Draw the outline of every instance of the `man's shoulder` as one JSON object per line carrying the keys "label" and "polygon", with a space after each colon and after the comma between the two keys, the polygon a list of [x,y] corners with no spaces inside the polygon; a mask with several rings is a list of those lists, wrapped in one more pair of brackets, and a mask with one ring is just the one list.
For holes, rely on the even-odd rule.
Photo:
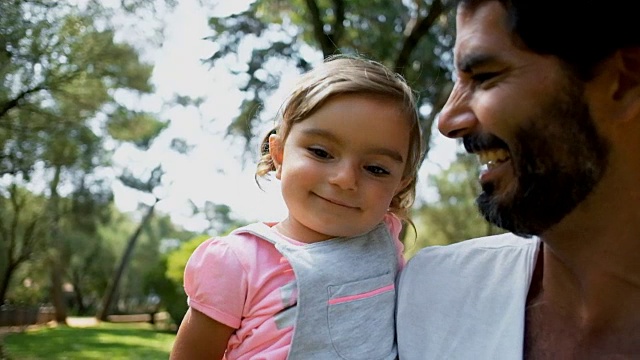
{"label": "man's shoulder", "polygon": [[536,238],[527,238],[516,235],[512,233],[505,233],[503,234],[480,237],[471,239],[448,245],[436,246],[424,249],[422,250],[433,249],[440,249],[440,251],[462,251],[466,249],[503,249],[527,247],[538,244],[539,240]]}
{"label": "man's shoulder", "polygon": [[410,273],[414,272],[419,274],[451,272],[454,268],[456,272],[499,271],[499,265],[510,266],[516,263],[528,263],[532,261],[537,253],[540,242],[539,238],[524,238],[510,233],[472,239],[448,245],[427,247],[421,250],[408,261],[405,271]]}
{"label": "man's shoulder", "polygon": [[503,354],[514,353],[513,344],[521,344],[525,302],[540,243],[537,238],[527,239],[510,233],[468,240],[450,245],[426,247],[411,258],[401,274],[398,286],[397,315],[397,329],[400,358],[425,358],[423,354],[434,354],[433,358],[454,358],[458,359],[477,358],[495,358],[498,353],[503,358],[516,358]]}
{"label": "man's shoulder", "polygon": [[430,258],[443,256],[450,257],[465,257],[469,255],[476,255],[479,253],[486,253],[497,256],[502,253],[507,253],[518,252],[524,250],[534,249],[538,247],[540,242],[538,238],[524,238],[511,233],[504,233],[506,234],[495,235],[471,239],[448,245],[432,246],[421,249],[411,260],[416,261],[423,261]]}
{"label": "man's shoulder", "polygon": [[409,303],[410,312],[415,312],[415,308],[429,304],[428,309],[419,310],[431,316],[439,312],[446,314],[458,311],[455,307],[467,307],[466,300],[473,299],[484,314],[504,312],[504,306],[522,305],[526,296],[540,246],[540,240],[536,238],[522,238],[510,233],[467,240],[449,245],[428,247],[421,250],[409,260],[402,272],[399,281],[398,304],[406,309],[399,312],[404,318],[412,316],[406,308]]}

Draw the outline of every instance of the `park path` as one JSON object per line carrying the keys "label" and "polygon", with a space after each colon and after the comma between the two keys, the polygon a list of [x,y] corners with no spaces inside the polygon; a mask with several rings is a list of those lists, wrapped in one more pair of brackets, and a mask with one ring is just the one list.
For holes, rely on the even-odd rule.
{"label": "park path", "polygon": [[88,327],[97,326],[99,322],[95,317],[67,317],[67,325],[71,327]]}
{"label": "park path", "polygon": [[[67,317],[67,325],[71,327],[75,327],[79,328],[86,327],[97,326],[99,322],[95,317]],[[18,326],[0,326],[0,335],[1,335],[13,332],[22,332],[43,327],[44,326],[55,326],[55,322],[47,324],[28,325]]]}

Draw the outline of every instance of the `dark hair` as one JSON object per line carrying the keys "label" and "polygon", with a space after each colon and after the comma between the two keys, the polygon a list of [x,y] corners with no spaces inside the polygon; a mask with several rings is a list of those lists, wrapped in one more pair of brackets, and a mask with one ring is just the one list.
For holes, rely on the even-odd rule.
{"label": "dark hair", "polygon": [[458,7],[473,10],[479,5],[488,1],[498,1],[507,11],[509,24],[514,36],[527,48],[537,53],[556,56],[561,60],[583,80],[588,80],[595,75],[594,70],[598,64],[619,49],[640,46],[640,31],[637,25],[638,21],[634,1],[624,0],[593,1],[587,0],[457,0]]}

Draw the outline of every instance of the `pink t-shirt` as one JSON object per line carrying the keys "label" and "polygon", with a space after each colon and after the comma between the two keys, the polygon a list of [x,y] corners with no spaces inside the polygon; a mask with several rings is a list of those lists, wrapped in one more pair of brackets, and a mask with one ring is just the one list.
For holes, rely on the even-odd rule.
{"label": "pink t-shirt", "polygon": [[[243,233],[209,239],[203,242],[192,254],[185,269],[184,284],[189,306],[226,325],[236,329],[230,339],[225,356],[227,360],[246,359],[286,359],[293,333],[294,317],[284,315],[297,304],[297,292],[294,273],[289,263],[272,244],[247,233]],[[404,266],[403,246],[399,239],[402,224],[395,215],[387,215],[384,220],[396,244],[400,266]],[[274,231],[275,234],[296,245],[303,245],[292,239],[287,238]]]}

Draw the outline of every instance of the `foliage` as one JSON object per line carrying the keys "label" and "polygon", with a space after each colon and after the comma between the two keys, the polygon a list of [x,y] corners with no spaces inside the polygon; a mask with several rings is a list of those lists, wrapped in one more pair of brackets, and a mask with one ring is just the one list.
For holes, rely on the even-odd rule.
{"label": "foliage", "polygon": [[42,209],[46,200],[41,196],[34,195],[25,189],[14,184],[0,194],[0,304],[3,303],[11,286],[17,283],[20,291],[10,298],[10,302],[30,302],[36,300],[40,294],[37,286],[31,287],[31,279],[25,277],[15,278],[22,267],[31,261],[35,261],[42,258],[41,250],[44,245],[44,237],[47,220]]}
{"label": "foliage", "polygon": [[187,298],[183,288],[183,278],[185,267],[189,258],[195,249],[204,241],[210,237],[206,235],[200,235],[184,243],[176,250],[167,255],[164,265],[165,272],[163,277],[169,285],[165,287],[161,297],[167,300],[167,310],[176,324],[179,326],[187,310]]}
{"label": "foliage", "polygon": [[162,242],[166,240],[171,240],[180,244],[185,242],[192,238],[194,234],[190,232],[182,230],[172,223],[170,217],[166,216],[156,216],[144,229],[141,238],[141,242],[138,247],[136,261],[132,263],[128,278],[127,288],[131,288],[131,277],[134,276],[138,277],[140,296],[144,296],[147,300],[150,296],[159,296],[159,303],[155,305],[157,309],[171,309],[175,302],[187,302],[183,298],[176,299],[176,292],[183,293],[182,288],[178,289],[174,283],[164,277],[166,266],[167,253],[162,253]]}
{"label": "foliage", "polygon": [[[128,265],[129,271],[121,273],[120,285],[114,288],[112,303],[117,305],[114,312],[121,313],[151,312],[163,307],[169,307],[172,300],[164,296],[172,297],[171,291],[166,292],[167,287],[171,288],[170,284],[164,283],[163,270],[166,255],[162,252],[163,244],[167,241],[181,243],[192,237],[192,233],[181,229],[171,222],[170,218],[165,215],[157,215],[139,223],[138,243],[136,247],[132,249],[129,241],[116,250],[118,254],[123,253],[123,248],[130,251]],[[102,311],[98,314],[106,317],[110,312]],[[122,270],[122,258],[118,269]],[[102,308],[104,310],[105,303],[103,297]],[[114,279],[110,278],[110,286]]]}
{"label": "foliage", "polygon": [[7,334],[4,338],[5,350],[10,358],[27,360],[34,359],[76,359],[81,360],[110,358],[115,359],[164,359],[168,357],[175,338],[174,334],[155,331],[150,324],[124,324],[103,323],[99,325],[85,328],[61,327],[39,329],[22,333]]}
{"label": "foliage", "polygon": [[210,236],[206,235],[200,235],[184,243],[175,251],[169,254],[167,265],[166,275],[168,279],[176,283],[183,284],[183,275],[187,261],[196,248]]}
{"label": "foliage", "polygon": [[407,244],[407,253],[410,257],[419,249],[426,246],[450,244],[472,238],[496,234],[502,231],[484,220],[478,210],[474,200],[479,191],[477,180],[479,173],[478,163],[474,155],[460,153],[450,167],[437,174],[430,176],[429,181],[437,191],[437,200],[431,201],[415,209],[415,215],[418,237],[415,244]]}
{"label": "foliage", "polygon": [[[94,314],[97,309],[112,276],[114,265],[126,246],[126,240],[134,230],[136,226],[130,215],[121,213],[111,205],[111,211],[108,221],[100,225],[96,234],[89,242],[87,237],[83,238],[85,245],[78,243],[73,252],[68,271],[69,280],[73,285],[73,311],[80,315]],[[162,262],[163,255],[161,251],[163,241],[170,239],[180,242],[190,238],[193,234],[182,230],[172,223],[168,216],[162,215],[153,218],[144,226],[141,232],[138,245],[132,253],[129,265],[130,269],[122,279],[118,298],[123,299],[116,311],[120,313],[126,313],[150,311],[149,302],[153,297],[161,293],[155,288],[165,285],[160,282],[154,283],[151,275]]]}
{"label": "foliage", "polygon": [[121,107],[110,115],[106,126],[108,131],[116,140],[127,141],[134,143],[138,148],[146,149],[150,147],[152,140],[156,138],[163,130],[167,128],[169,124],[157,121],[154,117],[149,114],[141,112],[128,110]]}
{"label": "foliage", "polygon": [[38,258],[26,262],[16,270],[11,277],[9,287],[10,290],[5,299],[5,304],[9,304],[23,306],[36,306],[45,303],[49,295],[48,281],[49,275],[49,269],[44,265],[45,263],[42,259]]}
{"label": "foliage", "polygon": [[[88,169],[104,163],[106,154],[101,149],[102,137],[95,133],[96,124],[103,135],[110,134],[116,139],[122,138],[126,128],[132,133],[124,139],[144,145],[162,129],[162,123],[147,115],[133,113],[115,101],[113,95],[119,90],[131,92],[131,96],[152,92],[149,79],[153,67],[140,61],[137,51],[131,45],[115,42],[115,31],[98,20],[105,10],[96,3],[84,10],[65,2],[51,3],[13,0],[2,2],[0,11],[3,15],[1,30],[7,35],[0,44],[0,50],[4,51],[0,66],[0,148],[0,174],[22,175],[28,181],[38,161],[44,161],[46,166],[58,165]],[[94,122],[99,114],[110,120],[101,124]]]}
{"label": "foliage", "polygon": [[179,325],[187,309],[187,299],[182,286],[182,282],[167,278],[167,269],[168,257],[166,254],[161,257],[159,262],[157,262],[155,267],[148,273],[145,282],[152,292],[158,295],[160,300],[159,308],[167,311],[173,323]]}
{"label": "foliage", "polygon": [[[150,80],[153,67],[142,61],[138,50],[130,44],[116,40],[116,18],[143,10],[153,9],[155,4],[163,0],[138,0],[122,2],[120,8],[109,8],[99,1],[76,2],[68,1],[8,0],[0,3],[0,134],[0,175],[8,186],[26,186],[43,197],[41,216],[46,222],[47,229],[38,238],[41,243],[36,252],[51,270],[50,287],[58,321],[64,321],[66,300],[62,291],[63,281],[73,285],[79,312],[85,312],[85,301],[93,303],[94,289],[98,286],[104,289],[100,276],[93,282],[87,277],[99,274],[112,258],[107,250],[108,246],[97,234],[99,225],[109,221],[112,197],[109,184],[104,184],[104,167],[109,166],[112,148],[126,142],[147,150],[154,140],[166,127],[167,123],[130,105],[121,103],[120,99],[140,99],[154,90]],[[20,238],[4,236],[2,244],[17,244],[25,249],[25,237]],[[154,179],[159,181],[162,171],[154,171]],[[176,3],[171,0],[164,0],[170,7]],[[100,260],[89,261],[99,254]],[[16,212],[16,218],[25,216]]]}
{"label": "foliage", "polygon": [[[69,300],[73,313],[80,315],[86,315],[96,310],[97,302],[107,285],[108,280],[107,275],[115,262],[117,243],[122,241],[120,237],[108,235],[120,232],[124,233],[132,226],[131,221],[117,210],[110,200],[107,204],[102,204],[100,210],[105,213],[102,220],[88,228],[79,226],[78,222],[66,217],[64,219],[64,237],[67,247],[65,251],[66,257],[65,262],[67,266],[65,273],[65,279],[73,286],[72,290],[73,300]],[[75,218],[83,218],[79,213]],[[91,214],[96,214],[94,210]]]}
{"label": "foliage", "polygon": [[[126,244],[126,239],[132,232],[136,225],[130,215],[121,213],[114,207],[110,196],[105,196],[102,203],[96,201],[97,191],[90,195],[83,190],[61,199],[62,216],[60,221],[59,254],[67,265],[62,279],[73,287],[65,294],[72,313],[80,315],[94,313],[109,281],[116,260]],[[149,274],[157,268],[163,256],[161,250],[163,241],[171,240],[179,243],[193,237],[192,233],[180,229],[173,224],[168,216],[156,216],[142,230],[138,249],[133,254],[131,261],[131,270],[123,279],[120,297],[125,300],[119,312],[136,311],[144,311],[145,302],[151,295],[161,293],[154,288],[163,283],[149,284]],[[11,303],[36,304],[47,302],[50,286],[49,274],[51,270],[46,260],[48,252],[42,243],[20,242],[20,246],[30,246],[41,245],[31,248],[2,252],[6,256],[0,257],[1,275],[9,281],[7,301]],[[20,193],[31,212],[24,210],[19,213],[23,218],[14,231],[18,233],[23,232],[21,222],[28,222],[31,216],[41,215],[44,198],[19,188]],[[12,253],[16,259],[21,252],[28,254],[25,261],[16,267],[11,276],[7,276],[6,268],[9,261],[7,256]],[[8,199],[0,197],[2,219],[10,223],[13,215],[10,207],[5,206]],[[96,216],[102,212],[101,218]],[[7,246],[3,241],[0,245]]]}
{"label": "foliage", "polygon": [[[403,75],[420,95],[421,111],[424,115],[422,125],[428,142],[434,117],[443,104],[450,89],[450,50],[453,42],[452,13],[448,8],[450,2],[438,0],[421,1],[373,0],[294,0],[290,1],[268,0],[256,0],[243,12],[226,17],[212,17],[209,22],[213,33],[208,39],[217,45],[217,50],[208,60],[212,65],[225,64],[245,81],[241,89],[246,93],[238,115],[228,127],[228,133],[243,138],[248,146],[254,136],[264,109],[263,103],[277,87],[283,73],[294,71],[307,71],[317,60],[337,53],[358,54],[383,62]],[[248,46],[251,52],[246,59],[242,54]]]}
{"label": "foliage", "polygon": [[[162,302],[177,325],[179,325],[187,310],[186,296],[183,287],[183,278],[185,267],[190,256],[198,246],[207,239],[211,237],[210,235],[201,235],[182,243],[179,248],[171,252],[163,259],[163,263],[157,270],[154,279],[155,279],[156,289],[161,296]],[[218,235],[224,235],[239,227],[246,225],[246,222],[236,219],[231,216],[231,210],[227,205],[221,204],[217,204],[207,201],[204,205],[203,209],[199,209],[193,202],[192,205],[194,213],[203,213],[210,224],[206,232]]]}
{"label": "foliage", "polygon": [[205,231],[205,232],[213,234],[225,234],[236,228],[246,225],[246,221],[234,218],[232,215],[232,210],[227,204],[217,204],[210,201],[206,201],[202,207],[198,207],[194,202],[190,202],[194,216],[199,214],[203,215],[209,224]]}
{"label": "foliage", "polygon": [[[34,304],[43,302],[50,283],[44,274],[50,273],[47,261],[50,251],[47,247],[46,235],[51,222],[45,207],[47,200],[44,196],[34,194],[12,183],[7,193],[10,198],[0,197],[0,205],[2,235],[0,245],[6,248],[5,256],[0,260],[2,280],[8,282],[8,293],[6,299],[10,302],[15,302],[29,294]],[[104,242],[96,233],[100,225],[110,221],[111,195],[109,190],[103,188],[101,193],[94,187],[92,194],[85,186],[80,186],[75,192],[60,200],[60,209],[59,236],[56,240],[58,253],[69,266],[67,270],[68,279],[77,293],[92,287],[85,284],[102,272],[101,265],[113,263],[104,247]],[[104,288],[99,276],[95,278],[98,283],[95,288]],[[2,292],[1,301],[5,299]]]}

